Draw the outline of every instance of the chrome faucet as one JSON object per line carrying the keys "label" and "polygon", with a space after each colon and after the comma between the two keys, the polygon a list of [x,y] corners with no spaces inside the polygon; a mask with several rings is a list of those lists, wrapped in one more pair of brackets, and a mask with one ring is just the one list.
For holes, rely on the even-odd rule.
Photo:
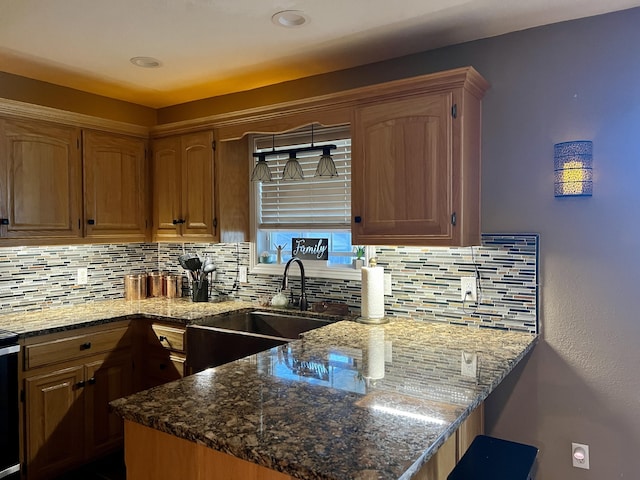
{"label": "chrome faucet", "polygon": [[[308,307],[306,295],[305,290],[305,276],[304,267],[302,262],[299,258],[293,257],[286,264],[284,271],[282,283],[282,290],[287,289],[288,282],[288,278],[287,276],[289,267],[292,262],[296,262],[299,266],[300,270],[301,282],[301,294],[299,300],[299,306],[301,311],[306,311]],[[291,294],[293,300],[293,290]]]}

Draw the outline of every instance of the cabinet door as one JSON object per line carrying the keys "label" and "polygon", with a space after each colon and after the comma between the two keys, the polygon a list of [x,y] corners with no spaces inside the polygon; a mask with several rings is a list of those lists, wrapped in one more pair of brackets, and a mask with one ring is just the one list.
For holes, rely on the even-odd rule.
{"label": "cabinet door", "polygon": [[384,244],[405,245],[420,244],[420,239],[428,237],[446,242],[452,238],[452,216],[454,212],[452,176],[452,93],[440,93],[392,100],[356,108],[354,127],[354,146],[352,180],[352,231],[354,244]]}
{"label": "cabinet door", "polygon": [[145,388],[151,388],[155,386],[164,384],[182,378],[185,374],[185,355],[157,348],[149,348],[146,355],[145,362],[145,375],[144,382]]}
{"label": "cabinet door", "polygon": [[153,226],[154,240],[162,237],[175,238],[181,234],[181,224],[185,221],[181,208],[182,171],[181,164],[181,138],[177,136],[154,140],[152,148],[153,201]]}
{"label": "cabinet door", "polygon": [[145,241],[146,221],[145,148],[145,140],[112,134],[89,131],[84,131],[83,136],[83,155],[86,237],[122,237],[132,240]]}
{"label": "cabinet door", "polygon": [[109,402],[133,393],[132,378],[132,359],[130,354],[110,354],[107,358],[98,359],[86,364],[85,369],[86,384],[84,393],[85,397],[85,410],[86,458],[93,458],[121,446],[123,437],[123,420],[109,410]]}
{"label": "cabinet door", "polygon": [[70,238],[83,236],[80,221],[82,184],[79,143],[80,133],[77,128],[60,126],[30,121],[0,120],[0,218],[3,219],[0,226],[0,237],[13,238]]}
{"label": "cabinet door", "polygon": [[81,399],[84,368],[80,365],[53,371],[25,378],[25,386],[26,460],[29,473],[29,479],[52,478],[55,474],[81,462],[84,456],[83,443],[84,413]]}
{"label": "cabinet door", "polygon": [[214,216],[214,183],[213,133],[208,131],[185,135],[182,138],[182,208],[185,222],[182,226],[182,235],[204,239],[215,239],[217,234]]}

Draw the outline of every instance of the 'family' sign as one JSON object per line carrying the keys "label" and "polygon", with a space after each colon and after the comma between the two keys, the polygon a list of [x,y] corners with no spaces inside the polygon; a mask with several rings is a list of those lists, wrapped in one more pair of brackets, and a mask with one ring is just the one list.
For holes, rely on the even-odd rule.
{"label": "'family' sign", "polygon": [[328,238],[322,238],[314,239],[312,238],[292,238],[292,256],[302,259],[313,260],[328,260]]}

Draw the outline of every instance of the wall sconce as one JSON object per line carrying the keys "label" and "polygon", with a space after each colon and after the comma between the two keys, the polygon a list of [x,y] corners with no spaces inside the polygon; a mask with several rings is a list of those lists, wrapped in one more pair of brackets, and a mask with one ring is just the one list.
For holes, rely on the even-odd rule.
{"label": "wall sconce", "polygon": [[554,159],[555,197],[574,196],[591,196],[593,188],[592,161],[592,153],[593,147],[591,141],[573,141],[556,144],[554,146]]}

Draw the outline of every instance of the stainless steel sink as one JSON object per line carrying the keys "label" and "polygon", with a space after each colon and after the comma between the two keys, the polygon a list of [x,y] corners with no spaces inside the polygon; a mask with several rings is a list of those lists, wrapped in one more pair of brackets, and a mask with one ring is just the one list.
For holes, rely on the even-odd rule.
{"label": "stainless steel sink", "polygon": [[195,373],[204,369],[220,365],[286,343],[291,340],[299,338],[300,334],[332,323],[331,321],[312,318],[300,315],[290,315],[277,312],[254,311],[223,315],[218,315],[188,326],[187,331],[187,368],[190,373]]}
{"label": "stainless steel sink", "polygon": [[288,315],[274,312],[254,311],[249,312],[213,317],[197,325],[221,329],[268,336],[283,339],[297,339],[301,333],[332,323],[330,321],[301,316]]}

